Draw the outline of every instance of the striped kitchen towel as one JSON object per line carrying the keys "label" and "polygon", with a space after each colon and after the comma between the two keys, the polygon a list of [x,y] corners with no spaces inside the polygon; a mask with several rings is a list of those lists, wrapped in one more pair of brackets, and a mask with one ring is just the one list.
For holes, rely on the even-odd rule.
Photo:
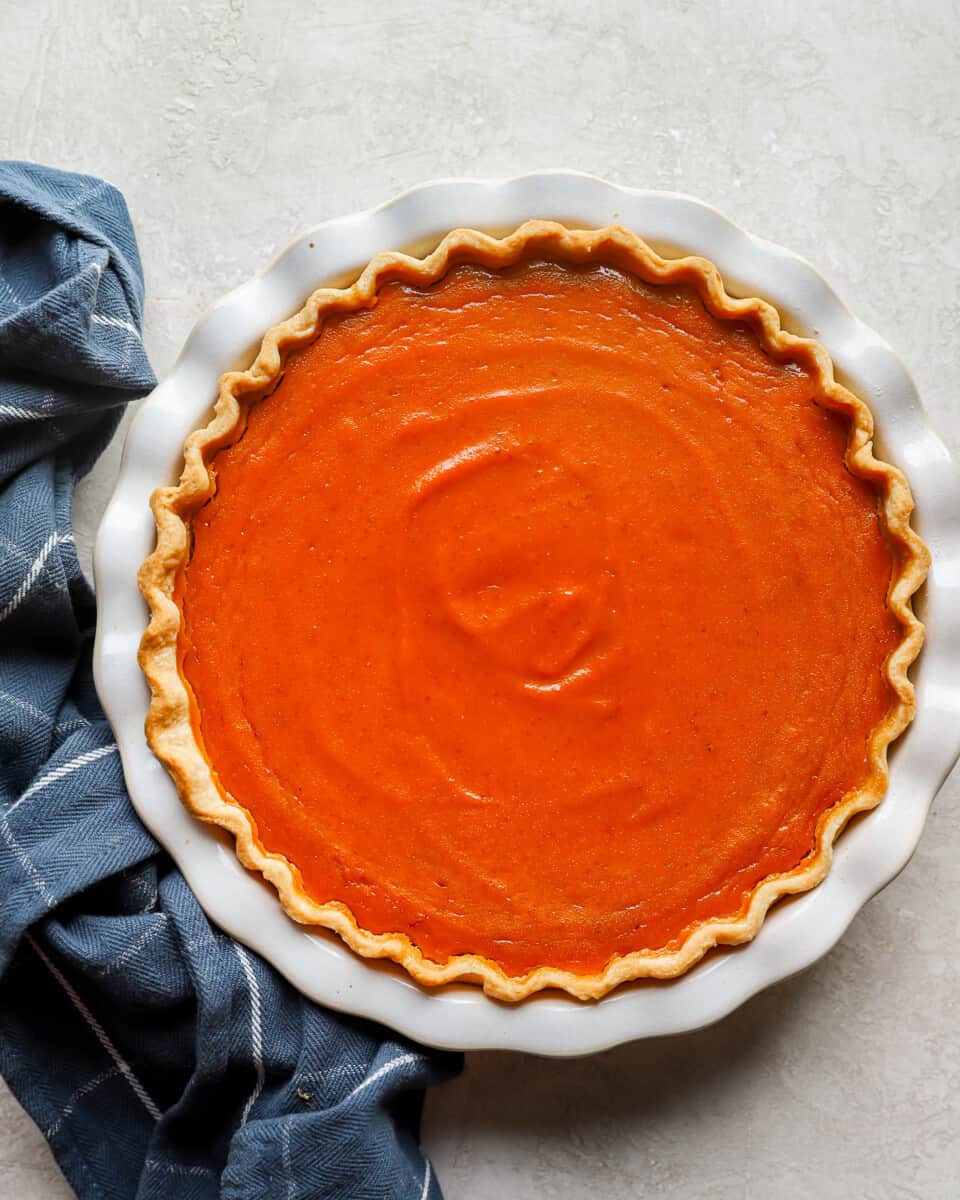
{"label": "striped kitchen towel", "polygon": [[177,870],[140,824],[127,798],[116,745],[97,700],[90,671],[95,599],[78,563],[71,527],[72,490],[113,434],[125,403],[150,389],[154,380],[140,337],[143,289],[136,244],[122,196],[105,182],[30,164],[0,162],[0,1071],[45,1136],[79,1196],[118,1198],[329,1198],[360,1200],[440,1197],[439,1187],[416,1142],[423,1087],[452,1075],[459,1058],[426,1051],[370,1024],[332,1014],[307,1001],[250,951],[211,926]]}

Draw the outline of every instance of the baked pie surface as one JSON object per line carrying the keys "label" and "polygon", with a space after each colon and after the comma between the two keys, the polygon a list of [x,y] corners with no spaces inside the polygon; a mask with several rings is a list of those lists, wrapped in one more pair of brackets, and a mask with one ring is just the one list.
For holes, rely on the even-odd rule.
{"label": "baked pie surface", "polygon": [[297,315],[268,332],[251,370],[224,375],[213,421],[188,439],[181,482],[153,496],[159,544],[140,572],[152,616],[140,653],[153,693],[147,735],[193,812],[234,832],[241,861],[270,879],[293,918],[333,929],[361,954],[393,958],[424,984],[473,979],[504,1000],[554,985],[590,999],[631,978],[679,975],[714,945],[749,941],[778,896],[811,888],[827,873],[833,841],[851,815],[878,804],[886,787],[886,748],[914,715],[908,671],[923,638],[909,599],[926,574],[927,553],[908,523],[913,502],[902,474],[874,457],[868,407],[836,382],[823,347],[782,331],[776,310],[759,299],[731,299],[712,264],[697,258],[662,260],[628,230],[576,231],[532,221],[503,240],[457,230],[423,261],[389,253],[374,259],[352,288],[318,290]]}

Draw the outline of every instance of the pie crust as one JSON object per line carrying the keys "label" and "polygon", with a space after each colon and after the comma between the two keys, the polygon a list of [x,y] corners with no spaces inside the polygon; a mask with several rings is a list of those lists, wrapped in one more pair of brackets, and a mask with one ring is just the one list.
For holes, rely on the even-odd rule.
{"label": "pie crust", "polygon": [[[813,889],[829,871],[834,841],[852,816],[877,806],[887,787],[887,749],[914,717],[916,698],[907,672],[920,650],[925,632],[910,603],[930,567],[928,551],[909,523],[914,503],[904,474],[873,455],[873,416],[865,403],[835,380],[832,361],[820,343],[784,331],[777,309],[763,299],[731,297],[713,263],[695,255],[665,260],[625,227],[578,230],[535,219],[501,239],[463,228],[449,233],[425,259],[388,251],[374,258],[350,287],[317,289],[298,313],[268,331],[250,369],[223,374],[212,420],[187,438],[180,483],[155,490],[150,503],[158,529],[157,546],[140,569],[139,584],[150,608],[150,621],[141,643],[139,661],[153,692],[145,729],[150,745],[175,780],[182,801],[196,816],[232,832],[242,865],[261,874],[276,888],[285,911],[298,922],[330,929],[362,956],[395,960],[420,984],[479,983],[489,996],[515,1002],[545,988],[559,988],[582,1000],[598,999],[623,982],[644,977],[667,979],[683,974],[714,946],[745,943],[756,936],[771,905],[781,897]],[[894,705],[869,736],[867,781],[821,815],[814,852],[791,871],[767,877],[756,886],[744,914],[736,919],[712,918],[693,926],[677,949],[632,952],[613,958],[601,972],[585,975],[545,964],[520,977],[508,975],[497,963],[476,954],[458,954],[442,964],[431,960],[404,934],[374,934],[360,927],[349,907],[341,902],[321,903],[306,892],[298,867],[284,856],[264,850],[250,812],[222,790],[192,729],[189,695],[177,661],[181,611],[174,597],[176,582],[191,553],[190,520],[214,492],[209,465],[216,453],[242,436],[249,405],[268,394],[280,380],[286,354],[314,340],[324,316],[366,308],[381,285],[391,281],[425,286],[439,281],[453,264],[468,263],[493,268],[507,267],[533,254],[561,263],[617,265],[649,283],[692,285],[715,318],[750,322],[763,346],[808,365],[818,385],[818,404],[841,413],[850,426],[844,462],[851,473],[871,482],[879,497],[881,521],[894,565],[886,604],[902,628],[902,638],[884,666]]]}

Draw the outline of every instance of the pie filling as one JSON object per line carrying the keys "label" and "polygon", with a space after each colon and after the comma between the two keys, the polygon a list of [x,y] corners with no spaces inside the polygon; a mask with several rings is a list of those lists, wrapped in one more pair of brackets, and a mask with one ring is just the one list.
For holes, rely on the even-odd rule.
{"label": "pie filling", "polygon": [[847,423],[815,402],[817,381],[806,365],[772,357],[751,328],[711,316],[693,289],[648,285],[616,268],[527,261],[502,271],[461,264],[431,287],[385,283],[371,309],[327,317],[315,342],[291,355],[274,393],[252,406],[244,434],[212,460],[217,492],[192,519],[193,554],[177,580],[180,668],[191,692],[193,729],[223,791],[251,813],[264,849],[287,856],[315,901],[344,903],[365,931],[406,934],[429,960],[478,953],[516,976],[544,963],[581,974],[599,972],[614,955],[673,948],[702,920],[742,915],[759,881],[795,868],[814,851],[818,820],[869,775],[868,737],[895,704],[882,669],[903,631],[885,603],[893,562],[879,521],[877,490],[844,468]]}

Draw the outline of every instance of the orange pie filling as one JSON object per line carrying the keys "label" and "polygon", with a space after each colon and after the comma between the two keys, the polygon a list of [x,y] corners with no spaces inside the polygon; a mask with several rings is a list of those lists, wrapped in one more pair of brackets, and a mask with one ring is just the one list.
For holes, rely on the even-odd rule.
{"label": "orange pie filling", "polygon": [[618,268],[526,261],[502,271],[461,264],[431,287],[384,283],[371,309],[327,317],[315,342],[291,354],[278,387],[251,407],[245,433],[211,461],[217,491],[192,519],[193,555],[178,577],[180,671],[190,687],[193,730],[223,792],[250,812],[263,847],[290,860],[313,900],[345,904],[364,931],[405,934],[430,961],[476,953],[516,977],[544,964],[583,974],[599,972],[615,955],[674,948],[703,920],[742,915],[761,880],[795,869],[814,852],[818,821],[869,776],[868,738],[894,705],[883,664],[904,633],[885,603],[893,561],[878,515],[878,490],[844,468],[848,422],[818,404],[813,370],[766,351],[754,329],[710,315],[693,288],[646,284]]}

